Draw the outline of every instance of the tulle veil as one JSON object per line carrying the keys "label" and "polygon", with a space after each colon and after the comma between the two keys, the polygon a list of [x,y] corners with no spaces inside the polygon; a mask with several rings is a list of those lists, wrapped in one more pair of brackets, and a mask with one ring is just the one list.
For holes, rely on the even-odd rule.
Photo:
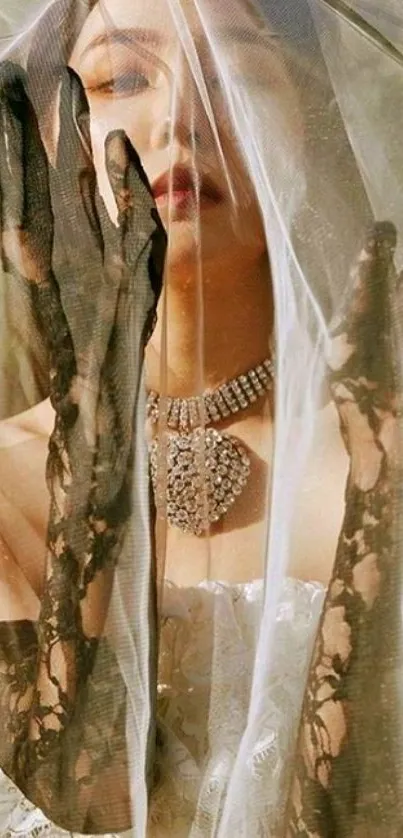
{"label": "tulle veil", "polygon": [[[400,277],[403,255],[403,147],[401,143],[403,94],[403,13],[398,0],[252,0],[137,0],[136,11],[146,7],[151,29],[163,5],[191,84],[187,108],[203,110],[206,132],[191,153],[195,180],[212,145],[232,202],[230,215],[242,246],[242,220],[248,200],[234,177],[222,132],[229,131],[256,196],[267,245],[275,315],[270,346],[275,355],[275,415],[270,487],[266,484],[267,534],[260,564],[264,582],[249,699],[243,730],[226,756],[225,782],[200,790],[191,835],[220,838],[363,836],[398,836],[402,827],[401,581],[400,562],[402,543],[400,408],[402,343]],[[73,679],[81,716],[80,736],[98,737],[99,748],[87,776],[89,788],[115,735],[122,738],[132,823],[122,824],[136,838],[146,838],[147,796],[153,784],[156,743],[155,697],[160,615],[163,611],[166,522],[162,516],[155,535],[145,433],[144,338],[159,293],[162,323],[161,400],[168,399],[166,369],[169,364],[169,307],[160,288],[162,251],[170,248],[170,228],[166,241],[140,170],[132,181],[138,200],[138,223],[132,245],[139,259],[129,262],[138,294],[130,298],[130,316],[110,349],[111,327],[104,309],[126,312],[122,272],[107,289],[81,258],[86,282],[56,276],[56,296],[41,321],[48,297],[28,293],[3,260],[0,370],[2,419],[30,408],[53,392],[58,424],[53,438],[61,463],[67,450],[81,518],[73,520],[60,495],[68,491],[55,466],[48,467],[48,486],[52,500],[48,554],[53,554],[62,516],[67,547],[90,551],[82,569],[81,601],[86,602],[94,552],[87,545],[84,522],[99,509],[110,511],[105,560],[114,580],[102,581],[99,603],[103,635],[114,661],[101,643],[84,647],[92,662],[87,671],[76,649]],[[278,605],[304,525],[297,511],[318,442],[318,416],[332,398],[337,407],[351,465],[346,486],[338,501],[343,521],[327,596],[315,606],[322,612],[307,677],[301,673],[299,723],[278,734],[278,682],[275,673]],[[75,41],[95,7],[108,38],[123,28],[113,0],[0,0],[0,58],[3,67],[21,68],[51,168],[59,154],[49,124]],[[31,749],[5,754],[0,766],[57,825],[80,833],[91,832],[85,785],[74,791],[75,766],[65,756],[69,746],[63,721],[47,767],[45,746],[37,765]],[[82,246],[68,160],[75,143],[67,141],[55,180],[60,205],[53,205],[54,222],[66,253]],[[231,713],[231,688],[219,693],[225,678],[226,652],[220,645],[219,614],[212,614],[217,621],[209,727],[212,740]],[[194,212],[193,226],[200,351],[194,381],[203,381],[203,233],[199,208]],[[89,398],[78,399],[79,431],[66,407],[62,360],[74,359]],[[168,76],[171,137],[178,119],[182,91],[179,73]],[[115,244],[97,195],[96,202],[105,253]],[[92,504],[94,449],[107,468]],[[131,49],[146,62],[155,46],[146,31]],[[51,334],[50,317],[70,335],[71,351]],[[370,431],[351,431],[354,404]],[[117,423],[125,440],[122,449],[107,441]],[[210,578],[211,543],[206,536],[204,578]],[[48,770],[58,773],[58,783],[47,794]],[[287,788],[284,806],[278,811],[278,787]],[[294,756],[281,761],[285,736]],[[2,208],[8,203],[6,176],[1,183]],[[91,722],[92,701],[102,722]],[[103,833],[117,828],[105,818]],[[167,431],[164,410],[158,433]],[[86,684],[84,692],[76,689],[81,677]],[[43,626],[49,625],[49,613],[42,613]],[[154,277],[151,286],[137,278]],[[316,515],[327,516],[326,503]]]}

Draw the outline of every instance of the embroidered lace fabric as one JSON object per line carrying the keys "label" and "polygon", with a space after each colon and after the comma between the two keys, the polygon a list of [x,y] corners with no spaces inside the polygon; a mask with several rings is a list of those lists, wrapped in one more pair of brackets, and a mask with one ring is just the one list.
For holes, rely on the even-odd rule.
{"label": "embroidered lace fabric", "polygon": [[[263,598],[263,582],[257,581],[246,585],[231,586],[215,583],[205,583],[195,588],[183,590],[167,584],[165,591],[161,637],[158,710],[160,748],[156,783],[151,800],[147,838],[207,838],[212,835],[219,820],[227,785],[246,722]],[[256,835],[270,835],[284,807],[289,779],[286,766],[295,743],[298,722],[309,659],[323,601],[323,589],[317,585],[288,579],[278,607],[276,626],[276,658],[273,672],[272,697],[261,725],[261,735],[250,755],[249,783],[254,785],[264,783],[266,796],[264,823],[256,824]],[[51,825],[44,815],[29,803],[3,774],[0,783],[0,833],[3,838],[43,838],[65,838],[71,834]]]}

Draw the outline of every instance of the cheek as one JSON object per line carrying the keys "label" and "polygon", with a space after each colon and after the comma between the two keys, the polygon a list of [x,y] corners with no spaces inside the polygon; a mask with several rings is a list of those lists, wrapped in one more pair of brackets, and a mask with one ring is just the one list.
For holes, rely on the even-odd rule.
{"label": "cheek", "polygon": [[105,100],[100,97],[90,96],[89,100],[93,132],[99,141],[106,138],[109,132],[116,130],[123,130],[138,151],[149,146],[151,126],[150,121],[147,117],[148,110],[147,106],[139,107],[135,100],[130,98],[126,99]]}
{"label": "cheek", "polygon": [[248,172],[246,163],[243,158],[234,135],[228,136],[223,146],[230,184],[230,190],[229,201],[231,205],[230,217],[237,236],[244,242],[246,236],[249,240],[251,234],[264,238],[261,217],[256,196],[253,185]]}

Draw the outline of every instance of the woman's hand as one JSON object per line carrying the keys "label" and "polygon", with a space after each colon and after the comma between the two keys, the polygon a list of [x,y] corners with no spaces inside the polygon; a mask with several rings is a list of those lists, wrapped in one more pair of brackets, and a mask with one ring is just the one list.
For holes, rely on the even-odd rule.
{"label": "woman's hand", "polygon": [[[31,800],[65,828],[78,831],[124,829],[130,824],[125,743],[125,688],[116,663],[103,638],[117,563],[130,526],[135,535],[144,529],[144,519],[134,520],[132,498],[137,402],[145,343],[152,327],[161,283],[166,240],[139,158],[124,134],[116,132],[105,140],[105,162],[117,207],[117,224],[110,219],[98,190],[92,154],[87,101],[78,77],[65,68],[60,79],[59,136],[55,165],[49,165],[37,116],[27,94],[27,81],[21,69],[7,63],[0,67],[0,150],[1,250],[9,281],[23,282],[30,290],[41,337],[48,347],[51,398],[57,419],[50,441],[47,474],[51,506],[47,543],[48,551],[45,584],[37,632],[38,646],[30,665],[30,678],[14,679],[8,709],[8,764],[4,767]],[[145,551],[143,564],[132,569],[137,581],[133,587],[144,593],[138,607],[149,621],[148,590],[151,594],[152,557]],[[113,799],[94,800],[94,792],[113,765],[117,776]],[[14,667],[26,675],[25,649],[19,646]]]}
{"label": "woman's hand", "polygon": [[397,529],[400,491],[399,358],[394,356],[393,341],[396,319],[397,279],[393,261],[397,233],[390,223],[382,223],[370,230],[353,270],[342,316],[331,334],[329,350],[330,389],[339,413],[341,430],[350,459],[350,469],[346,491],[346,509],[333,572],[314,651],[305,698],[286,835],[300,838],[400,836],[401,819],[399,715],[402,709],[399,702],[398,675],[401,664],[401,586]]}

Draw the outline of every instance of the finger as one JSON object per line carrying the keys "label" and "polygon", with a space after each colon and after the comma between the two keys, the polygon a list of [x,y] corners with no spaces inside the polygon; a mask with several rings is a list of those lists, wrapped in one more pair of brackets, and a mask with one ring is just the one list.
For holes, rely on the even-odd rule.
{"label": "finger", "polygon": [[150,245],[150,256],[148,277],[157,299],[161,290],[163,267],[166,248],[166,235],[155,205],[151,187],[139,156],[128,138],[123,132],[118,131],[110,134],[106,141],[105,152],[106,168],[118,210],[118,217],[122,251],[128,267],[132,268],[136,265],[139,253],[145,246]]}
{"label": "finger", "polygon": [[75,350],[79,373],[85,383],[85,388],[90,398],[92,390],[96,391],[99,372],[107,346],[103,320],[99,312],[105,304],[104,242],[98,214],[99,199],[96,174],[92,154],[89,107],[86,95],[80,79],[72,70],[66,68],[61,79],[59,110],[59,133],[56,166],[51,171],[51,189],[55,226],[55,243],[53,264]]}
{"label": "finger", "polygon": [[23,125],[25,121],[25,91],[23,87],[21,76],[13,65],[7,63],[2,65],[0,69],[0,98],[1,120],[0,145],[1,160],[0,173],[1,195],[1,215],[2,229],[11,229],[22,226],[24,205],[23,189],[24,185],[23,160]]}
{"label": "finger", "polygon": [[[122,131],[114,131],[107,136],[105,147],[105,154],[106,168],[119,212],[123,214],[134,205],[133,200],[135,196],[137,203],[144,201],[147,205],[154,204],[152,189],[138,154],[126,134]],[[131,192],[129,202],[126,200]],[[136,186],[136,192],[131,188]]]}
{"label": "finger", "polygon": [[[131,426],[137,391],[137,385],[143,364],[144,336],[149,326],[150,314],[154,314],[162,279],[163,256],[165,252],[165,234],[157,216],[151,189],[138,156],[125,134],[119,130],[108,136],[105,147],[105,165],[118,210],[118,225],[111,226],[105,213],[99,215],[105,227],[104,239],[107,246],[105,265],[114,293],[113,309],[109,303],[109,311],[114,310],[113,339],[109,344],[108,366],[109,372],[102,395],[109,408],[103,412],[113,420],[113,428],[102,440],[102,458],[109,463],[116,463],[111,475],[107,475],[109,487],[125,475],[118,463],[124,462],[131,445]],[[162,253],[158,266],[154,264],[154,253],[156,248],[155,239]],[[120,359],[126,357],[126,362],[123,368]]]}
{"label": "finger", "polygon": [[92,157],[92,146],[90,132],[90,120],[88,100],[80,77],[68,66],[63,73],[60,86],[59,114],[60,124],[57,159],[57,164],[59,168],[65,161],[71,169],[71,152],[75,151],[77,155],[76,163],[81,169],[91,165]]}
{"label": "finger", "polygon": [[77,244],[77,235],[80,242],[91,246],[91,252],[98,251],[101,243],[100,229],[95,200],[97,185],[91,145],[89,105],[81,80],[71,69],[67,68],[62,77],[60,92],[59,117],[59,136],[55,180],[57,198],[59,203],[57,209],[63,213],[63,222],[67,224],[73,235],[73,241]]}
{"label": "finger", "polygon": [[[4,63],[0,69],[0,105],[1,119],[0,146],[0,160],[1,221],[3,231],[19,231],[25,234],[18,239],[8,236],[6,250],[15,263],[23,263],[30,278],[35,274],[34,261],[44,269],[49,266],[52,240],[52,218],[50,202],[47,158],[40,134],[38,123],[34,109],[26,93],[25,75],[21,69],[10,63]],[[25,250],[25,254],[17,253],[19,247]]]}

